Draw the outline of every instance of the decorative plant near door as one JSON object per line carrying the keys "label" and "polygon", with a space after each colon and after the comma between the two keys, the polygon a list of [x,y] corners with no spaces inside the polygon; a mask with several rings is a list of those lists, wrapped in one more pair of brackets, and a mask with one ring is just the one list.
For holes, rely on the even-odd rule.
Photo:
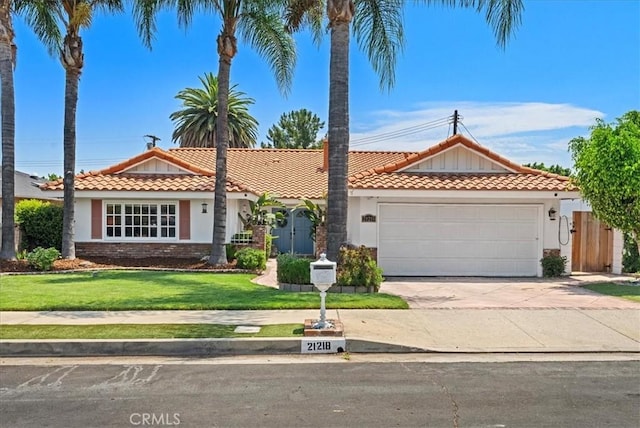
{"label": "decorative plant near door", "polygon": [[308,199],[302,199],[298,207],[305,208],[303,215],[309,219],[311,223],[310,236],[315,241],[317,227],[325,224],[326,216],[326,209],[319,205]]}
{"label": "decorative plant near door", "polygon": [[262,225],[272,226],[284,214],[280,212],[272,213],[266,208],[275,207],[285,208],[284,204],[276,199],[267,192],[265,192],[255,201],[249,201],[249,212],[243,216],[240,212],[238,215],[242,223],[245,230],[251,230],[253,226]]}

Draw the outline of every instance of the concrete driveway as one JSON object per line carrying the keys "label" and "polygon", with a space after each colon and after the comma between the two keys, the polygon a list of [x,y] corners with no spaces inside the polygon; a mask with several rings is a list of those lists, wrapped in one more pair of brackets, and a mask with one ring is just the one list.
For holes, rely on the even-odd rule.
{"label": "concrete driveway", "polygon": [[625,299],[598,294],[581,287],[588,282],[627,282],[633,279],[629,277],[608,275],[577,275],[558,279],[530,278],[456,278],[438,277],[404,278],[390,277],[381,285],[380,292],[398,295],[407,301],[412,309],[424,309],[433,308],[448,309],[475,308],[479,309],[498,308],[573,308],[596,309],[640,309],[640,304]]}

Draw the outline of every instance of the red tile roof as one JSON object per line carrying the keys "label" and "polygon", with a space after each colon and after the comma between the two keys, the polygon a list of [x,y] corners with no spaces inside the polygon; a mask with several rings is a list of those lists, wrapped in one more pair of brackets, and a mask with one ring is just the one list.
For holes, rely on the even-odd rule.
{"label": "red tile roof", "polygon": [[[323,198],[327,188],[327,173],[323,167],[324,159],[323,150],[281,149],[228,149],[227,174],[240,182],[244,183],[258,194],[268,192],[280,198],[287,199],[311,198],[316,199]],[[397,162],[405,158],[406,152],[364,152],[356,151],[349,154],[349,174],[368,169],[384,163]],[[189,148],[176,148],[168,150],[170,154],[184,161],[203,169],[215,171],[215,149]]]}
{"label": "red tile roof", "polygon": [[[574,190],[568,178],[520,166],[459,135],[455,135],[439,144],[420,152],[350,151],[349,156],[349,187],[356,189],[500,190],[518,190],[551,191]],[[77,191],[191,191],[214,192],[216,149],[192,148],[176,148],[166,151],[159,148],[154,148],[128,160],[99,171],[77,175],[75,181]],[[228,149],[227,192],[249,192],[255,194],[268,192],[282,199],[323,198],[327,188],[327,172],[324,168],[324,150],[263,149]],[[459,144],[492,160],[507,169],[510,173],[465,174],[419,173],[401,172],[407,167]],[[170,174],[127,173],[128,169],[153,158],[165,161],[183,170],[183,174]],[[63,186],[62,179],[43,185],[44,190],[60,190]]]}
{"label": "red tile roof", "polygon": [[367,175],[360,179],[353,180],[350,184],[350,188],[363,189],[394,189],[417,190],[471,190],[476,191],[481,190],[488,191],[562,191],[567,190],[567,181],[537,174],[505,173],[456,174],[436,173],[422,174],[401,172],[399,173],[385,173],[374,175]]}
{"label": "red tile roof", "polygon": [[[444,141],[421,152],[408,155],[405,159],[377,166],[351,175],[348,179],[351,188],[366,189],[458,190],[506,190],[557,191],[576,190],[567,177],[522,166],[513,162],[466,138],[458,133]],[[490,159],[512,172],[510,173],[476,173],[471,174],[432,172],[434,173],[405,173],[401,171],[411,165],[437,155],[457,145],[461,145]]]}
{"label": "red tile roof", "polygon": [[[78,175],[75,181],[76,191],[194,191],[213,192],[215,187],[215,176],[209,175],[165,174],[141,174],[137,173],[103,174],[101,171]],[[245,192],[250,191],[246,186],[227,181],[227,192]],[[63,189],[62,179],[47,184],[46,190],[59,190]]]}

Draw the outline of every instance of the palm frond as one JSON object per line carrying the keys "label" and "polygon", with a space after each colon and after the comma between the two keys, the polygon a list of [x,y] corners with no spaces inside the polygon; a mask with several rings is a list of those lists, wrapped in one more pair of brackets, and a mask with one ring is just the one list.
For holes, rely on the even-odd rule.
{"label": "palm frond", "polygon": [[323,27],[325,6],[325,1],[321,0],[289,0],[288,4],[286,8],[284,18],[286,23],[285,28],[290,32],[295,32],[299,31],[303,28],[307,28],[310,30],[315,43],[319,45],[324,34]]}
{"label": "palm frond", "polygon": [[[187,88],[179,92],[175,98],[182,101],[183,109],[170,114],[170,118],[176,125],[172,137],[173,142],[178,144],[182,147],[215,147],[215,136],[216,130],[218,85],[217,78],[211,73],[207,73],[199,79],[203,86],[202,88]],[[257,140],[258,130],[258,121],[249,114],[248,106],[253,104],[254,100],[246,96],[244,92],[238,91],[235,84],[229,90],[228,115],[229,137],[229,147],[254,147]]]}
{"label": "palm frond", "polygon": [[157,14],[164,6],[169,6],[174,2],[171,0],[134,0],[132,12],[140,36],[144,44],[149,48],[151,47],[154,36],[157,30],[156,19]]}
{"label": "palm frond", "polygon": [[52,56],[56,55],[61,47],[63,38],[60,29],[56,12],[56,0],[33,0],[31,1],[18,1],[14,3],[15,13],[23,17],[27,25],[31,28],[47,49]]}
{"label": "palm frond", "polygon": [[91,3],[92,8],[97,11],[109,13],[118,13],[124,11],[124,0],[92,0]]}
{"label": "palm frond", "polygon": [[512,35],[521,23],[521,16],[524,9],[524,5],[522,0],[418,0],[427,4],[438,5],[442,5],[452,7],[474,8],[478,12],[484,12],[486,21],[492,28],[498,44],[500,47],[504,48]]}
{"label": "palm frond", "polygon": [[243,14],[238,22],[238,30],[243,40],[258,52],[269,64],[275,76],[277,84],[282,94],[286,96],[289,92],[293,79],[293,75],[296,62],[296,53],[295,42],[291,34],[286,31],[284,19],[280,13],[258,7],[243,10]]}
{"label": "palm frond", "polygon": [[360,0],[355,2],[356,10],[353,20],[353,31],[357,42],[364,51],[371,62],[374,70],[380,76],[380,87],[390,89],[395,84],[395,65],[399,54],[402,50],[404,45],[403,12],[404,0]]}

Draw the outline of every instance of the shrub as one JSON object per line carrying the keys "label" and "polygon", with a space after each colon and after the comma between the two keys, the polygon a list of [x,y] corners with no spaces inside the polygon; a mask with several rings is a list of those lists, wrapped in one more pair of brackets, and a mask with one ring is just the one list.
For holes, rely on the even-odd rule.
{"label": "shrub", "polygon": [[540,261],[542,266],[543,272],[543,277],[556,277],[560,276],[564,273],[566,268],[567,258],[563,256],[550,255],[543,257]]}
{"label": "shrub", "polygon": [[268,234],[266,235],[265,236],[265,248],[266,258],[269,258],[271,255],[273,239],[273,236],[269,234]]}
{"label": "shrub", "polygon": [[28,264],[38,270],[45,271],[51,270],[53,265],[54,261],[58,259],[60,255],[60,253],[57,249],[52,247],[45,249],[41,247],[37,247],[32,251],[27,254],[26,257]]}
{"label": "shrub", "polygon": [[637,245],[633,237],[630,233],[624,233],[624,242],[622,263],[623,267],[623,272],[629,273],[633,273],[640,272],[640,256]]}
{"label": "shrub", "polygon": [[299,257],[289,254],[282,254],[277,257],[277,280],[282,283],[297,284],[311,284],[310,277],[310,267],[311,259]]}
{"label": "shrub", "polygon": [[374,287],[377,292],[383,279],[382,274],[382,270],[378,267],[376,262],[373,258],[370,250],[363,246],[355,248],[342,247],[339,254],[337,270],[337,284],[343,286],[359,286]]}
{"label": "shrub", "polygon": [[228,243],[225,246],[227,260],[230,262],[236,258],[237,247],[234,244]]}
{"label": "shrub", "polygon": [[236,252],[237,267],[241,269],[256,270],[264,270],[266,267],[266,256],[264,251],[257,249],[247,247],[240,250]]}
{"label": "shrub", "polygon": [[23,232],[21,247],[28,250],[32,250],[38,247],[47,248],[51,247],[61,250],[62,240],[63,207],[46,202],[31,199],[20,201],[16,206],[16,224],[19,224]]}

